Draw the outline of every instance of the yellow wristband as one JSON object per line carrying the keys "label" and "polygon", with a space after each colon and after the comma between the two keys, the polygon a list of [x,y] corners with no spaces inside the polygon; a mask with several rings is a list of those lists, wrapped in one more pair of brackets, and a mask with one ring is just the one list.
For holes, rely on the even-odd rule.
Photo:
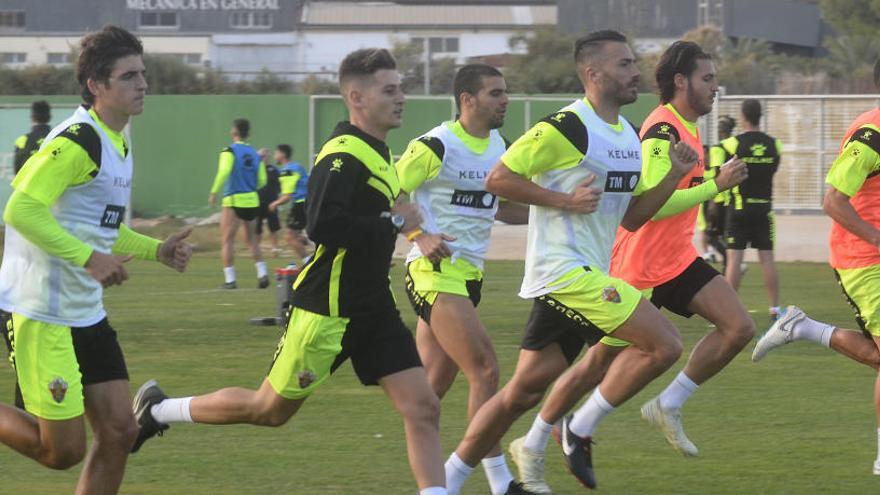
{"label": "yellow wristband", "polygon": [[424,233],[422,229],[420,228],[416,228],[416,229],[406,235],[406,239],[410,242],[413,242],[415,238],[416,238]]}

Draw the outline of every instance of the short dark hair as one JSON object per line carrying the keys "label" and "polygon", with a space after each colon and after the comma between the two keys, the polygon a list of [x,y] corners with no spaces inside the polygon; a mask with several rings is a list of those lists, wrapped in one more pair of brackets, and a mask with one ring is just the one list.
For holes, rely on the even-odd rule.
{"label": "short dark hair", "polygon": [[93,104],[95,97],[88,88],[87,81],[91,79],[96,81],[107,82],[117,60],[132,55],[143,55],[143,46],[139,39],[126,30],[113,25],[107,25],[100,31],[89,33],[80,40],[80,52],[76,65],[76,76],[81,88],[81,96],[86,103]]}
{"label": "short dark hair", "polygon": [[51,118],[51,112],[49,103],[44,100],[33,101],[31,108],[31,115],[32,121],[41,124],[47,124]]}
{"label": "short dark hair", "polygon": [[620,32],[613,30],[598,30],[590,33],[577,39],[574,46],[574,61],[577,63],[583,62],[585,59],[593,56],[597,53],[604,43],[609,42],[618,42],[627,43],[627,37]]}
{"label": "short dark hair", "polygon": [[238,118],[233,121],[233,126],[237,133],[240,138],[245,139],[249,137],[250,125],[250,121],[244,118]]}
{"label": "short dark hair", "polygon": [[483,77],[503,77],[502,73],[496,68],[487,64],[477,63],[462,66],[457,72],[454,78],[453,85],[453,92],[457,109],[460,111],[461,107],[461,95],[464,93],[475,95],[483,88]]}
{"label": "short dark hair", "polygon": [[397,65],[393,56],[387,49],[381,48],[367,48],[357,50],[348,54],[343,60],[340,65],[338,74],[340,86],[355,78],[370,76],[381,70],[389,69],[390,70],[396,69]]}
{"label": "short dark hair", "polygon": [[736,121],[731,116],[726,115],[719,118],[718,124],[718,131],[720,134],[724,134],[728,135],[732,133],[733,130],[736,126]]}
{"label": "short dark hair", "polygon": [[755,126],[759,125],[762,114],[762,110],[760,102],[755,99],[745,99],[741,105],[741,111],[745,119],[751,124]]}
{"label": "short dark hair", "polygon": [[693,42],[680,40],[675,42],[664,51],[656,68],[655,74],[661,105],[670,102],[675,94],[675,74],[682,74],[689,78],[696,68],[699,59],[711,60],[711,56],[702,50],[700,46]]}
{"label": "short dark hair", "polygon": [[280,144],[275,148],[279,151],[289,160],[292,156],[293,152],[293,148],[291,145],[287,144]]}
{"label": "short dark hair", "polygon": [[874,76],[874,81],[875,85],[879,90],[880,88],[880,58],[878,58],[876,62],[875,62],[873,74]]}

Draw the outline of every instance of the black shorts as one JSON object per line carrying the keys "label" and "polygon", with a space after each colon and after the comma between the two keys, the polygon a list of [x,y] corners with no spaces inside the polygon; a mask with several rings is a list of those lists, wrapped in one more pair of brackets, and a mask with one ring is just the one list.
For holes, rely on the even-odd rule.
{"label": "black shorts", "polygon": [[656,287],[652,291],[650,301],[658,308],[665,308],[672,312],[684,317],[689,318],[695,314],[687,309],[696,294],[714,278],[722,275],[701,257],[697,257],[683,272],[676,277]]}
{"label": "black shorts", "polygon": [[607,335],[582,314],[567,307],[547,294],[534,299],[533,307],[526,325],[525,332],[521,345],[523,349],[535,351],[542,350],[554,342],[558,343],[569,365],[575,361],[585,345],[591,346]]}
{"label": "black shorts", "polygon": [[706,233],[712,236],[716,236],[720,237],[724,235],[726,222],[726,206],[722,203],[717,203],[710,200],[705,203],[704,213],[706,224]]}
{"label": "black shorts", "polygon": [[[409,271],[409,264],[407,264],[407,270],[404,278],[406,294],[416,316],[430,324],[431,314],[433,303],[428,301],[422,292],[415,289],[415,283]],[[475,308],[479,305],[481,298],[482,279],[477,280],[465,280],[464,285],[469,299]]]}
{"label": "black shorts", "polygon": [[261,203],[258,214],[256,225],[256,234],[262,234],[263,229],[262,227],[264,218],[265,219],[270,232],[274,233],[280,230],[281,226],[277,211],[270,211],[267,204]]}
{"label": "black shorts", "polygon": [[743,250],[750,246],[755,249],[762,250],[773,250],[775,238],[775,218],[771,204],[746,204],[743,208],[738,210],[733,207],[728,207],[725,237],[729,249]]}
{"label": "black shorts", "polygon": [[305,201],[299,201],[294,203],[290,208],[286,223],[288,229],[299,231],[306,229],[306,220]]}
{"label": "black shorts", "polygon": [[254,219],[259,215],[260,209],[259,207],[252,207],[248,208],[240,207],[233,207],[232,208],[236,216],[240,219],[246,221],[250,221]]}
{"label": "black shorts", "polygon": [[363,385],[377,385],[381,378],[410,368],[423,366],[411,332],[402,321],[399,313],[396,309],[368,315],[351,317],[342,340],[342,350],[333,363],[331,370],[334,371],[350,357],[355,372]]}

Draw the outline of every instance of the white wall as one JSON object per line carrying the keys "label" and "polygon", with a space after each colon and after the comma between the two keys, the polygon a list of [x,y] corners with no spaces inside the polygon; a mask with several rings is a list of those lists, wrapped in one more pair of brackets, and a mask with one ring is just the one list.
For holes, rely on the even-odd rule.
{"label": "white wall", "polygon": [[[49,53],[68,53],[79,44],[80,36],[2,36],[0,40],[0,53],[26,53],[26,61],[24,65],[38,65],[47,63]],[[210,36],[174,36],[148,37],[144,36],[140,38],[144,45],[145,52],[151,54],[174,53],[200,53],[202,61],[209,58]]]}

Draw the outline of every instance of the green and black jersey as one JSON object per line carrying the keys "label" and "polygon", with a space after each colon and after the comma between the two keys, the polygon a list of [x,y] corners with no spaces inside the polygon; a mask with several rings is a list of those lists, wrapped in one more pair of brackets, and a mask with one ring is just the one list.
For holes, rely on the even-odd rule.
{"label": "green and black jersey", "polygon": [[308,235],[317,245],[314,257],[303,269],[295,284],[294,306],[316,313],[331,316],[348,317],[392,310],[396,311],[389,280],[390,261],[395,247],[396,233],[388,214],[401,190],[388,146],[346,121],[339,123],[317,156],[315,165],[309,179],[306,211]]}
{"label": "green and black jersey", "polygon": [[730,204],[736,209],[741,209],[747,204],[770,204],[772,200],[773,177],[779,166],[781,155],[781,142],[765,133],[758,131],[749,131],[723,141],[724,148],[731,155],[737,155],[748,167],[748,178],[730,191]]}
{"label": "green and black jersey", "polygon": [[14,170],[14,174],[17,174],[26,161],[39,150],[45,138],[51,130],[50,126],[46,124],[37,124],[32,127],[31,132],[21,136],[15,141],[14,160],[13,166]]}

